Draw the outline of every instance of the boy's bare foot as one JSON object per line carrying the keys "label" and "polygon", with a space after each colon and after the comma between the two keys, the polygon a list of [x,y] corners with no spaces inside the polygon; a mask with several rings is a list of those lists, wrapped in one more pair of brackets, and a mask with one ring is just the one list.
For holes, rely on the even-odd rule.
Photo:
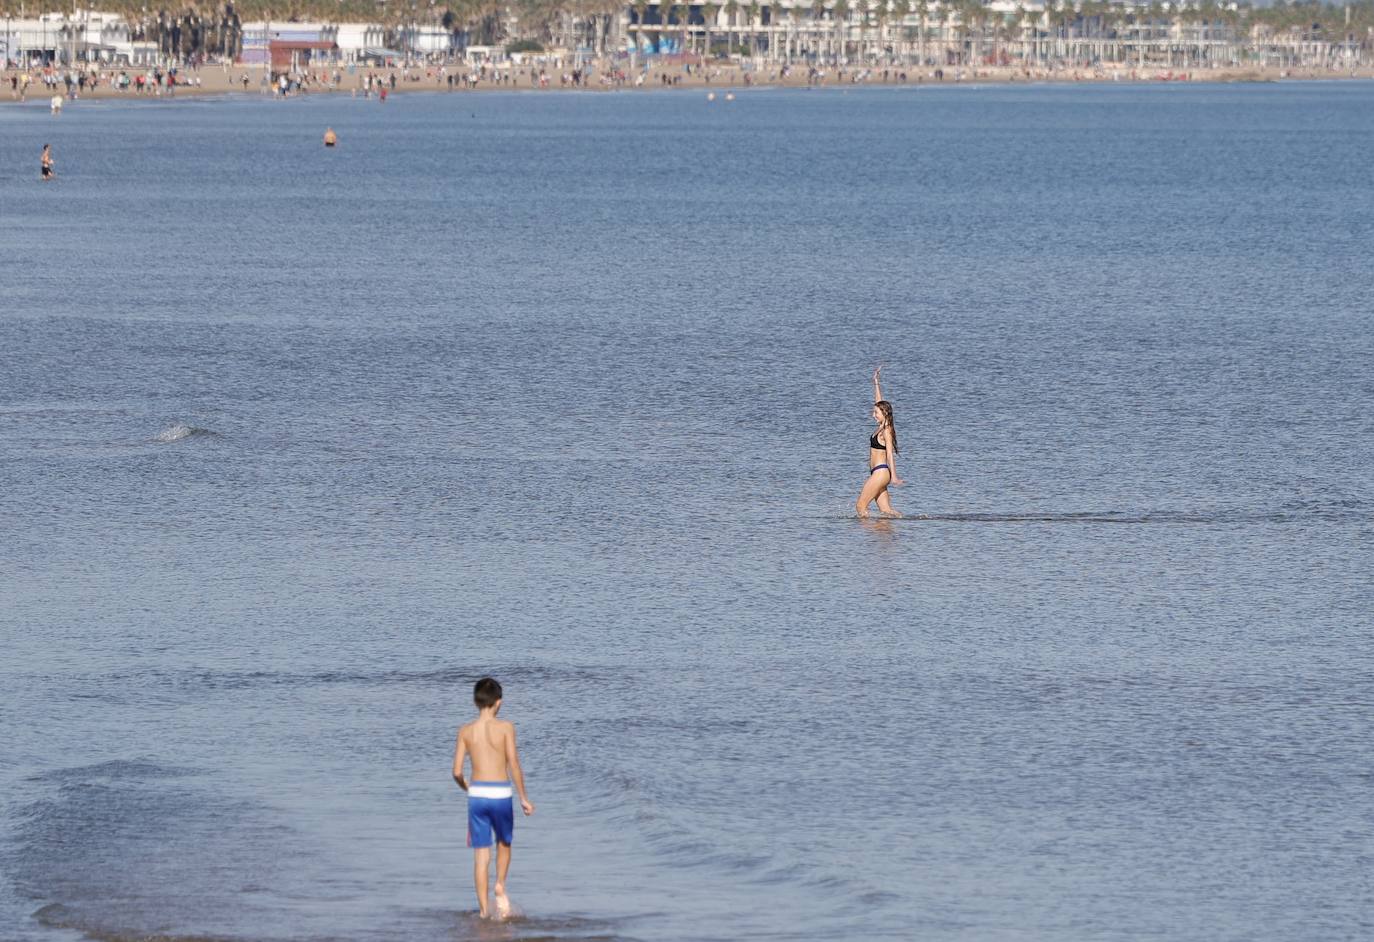
{"label": "boy's bare foot", "polygon": [[509,917],[511,912],[511,904],[505,892],[504,886],[499,883],[494,886],[494,895],[496,907],[496,911],[498,918],[505,919]]}

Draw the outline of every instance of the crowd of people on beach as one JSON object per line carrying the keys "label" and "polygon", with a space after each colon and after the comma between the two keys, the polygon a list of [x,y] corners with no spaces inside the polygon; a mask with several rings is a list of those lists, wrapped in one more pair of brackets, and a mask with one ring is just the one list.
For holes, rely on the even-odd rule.
{"label": "crowd of people on beach", "polygon": [[[355,96],[384,98],[399,87],[415,88],[436,87],[452,91],[485,88],[572,88],[679,87],[685,84],[761,85],[796,84],[792,66],[761,70],[686,65],[673,68],[645,68],[632,71],[620,66],[598,69],[592,65],[554,71],[542,66],[498,69],[484,64],[465,69],[417,69],[356,71]],[[12,100],[25,101],[34,83],[43,85],[45,96],[60,95],[73,100],[102,88],[133,95],[172,96],[178,88],[199,90],[205,87],[200,73],[153,67],[141,70],[54,69],[12,71],[7,78]],[[1086,69],[1053,75],[1034,70],[994,72],[987,70],[956,68],[947,73],[942,67],[917,70],[811,66],[805,72],[805,85],[812,87],[831,85],[898,84],[996,79],[1007,81],[1066,80],[1186,80],[1193,77],[1189,72]],[[256,84],[263,93],[282,98],[311,92],[344,90],[349,82],[340,69],[279,72],[242,73],[237,84],[246,93]]]}
{"label": "crowd of people on beach", "polygon": [[20,101],[26,101],[31,87],[36,83],[44,86],[44,96],[61,95],[72,100],[103,87],[116,91],[137,94],[172,95],[178,87],[201,88],[202,81],[199,75],[183,75],[175,68],[163,69],[159,67],[137,70],[124,69],[103,71],[93,67],[85,69],[61,69],[50,67],[41,69],[12,71],[8,76],[11,98]]}
{"label": "crowd of people on beach", "polygon": [[465,91],[496,89],[621,89],[729,86],[770,86],[815,87],[940,83],[1265,81],[1274,79],[1321,78],[1347,74],[1315,69],[1176,69],[1140,64],[1132,66],[1089,61],[1071,61],[1046,66],[1023,63],[970,66],[927,63],[902,65],[862,63],[763,63],[743,61],[613,57],[591,60],[542,57],[521,62],[436,63],[415,65],[310,64],[287,70],[224,63],[142,68],[90,64],[77,67],[11,67],[0,73],[0,82],[9,86],[11,100],[25,101],[37,85],[52,103],[54,114],[61,114],[61,103],[92,94],[170,97],[183,88],[198,93],[253,92],[281,99],[314,92],[349,92],[355,97],[384,99],[399,89]]}

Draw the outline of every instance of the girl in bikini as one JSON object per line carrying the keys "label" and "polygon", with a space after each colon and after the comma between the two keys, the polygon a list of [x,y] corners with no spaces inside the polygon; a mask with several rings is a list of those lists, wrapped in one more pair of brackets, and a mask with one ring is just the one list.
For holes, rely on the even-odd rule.
{"label": "girl in bikini", "polygon": [[873,372],[874,404],[871,415],[878,427],[869,440],[869,457],[870,473],[856,502],[856,510],[859,517],[867,518],[869,505],[876,501],[879,511],[886,516],[898,517],[903,516],[892,507],[889,495],[889,486],[900,486],[905,483],[896,475],[895,459],[898,453],[892,405],[881,396],[880,366]]}

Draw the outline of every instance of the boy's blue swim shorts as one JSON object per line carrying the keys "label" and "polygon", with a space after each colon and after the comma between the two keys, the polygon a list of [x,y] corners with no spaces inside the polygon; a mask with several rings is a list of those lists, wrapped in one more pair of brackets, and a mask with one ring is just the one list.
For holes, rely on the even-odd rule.
{"label": "boy's blue swim shorts", "polygon": [[514,820],[512,786],[510,782],[472,781],[468,790],[468,846],[475,848],[484,848],[493,846],[493,839],[507,846],[512,845]]}

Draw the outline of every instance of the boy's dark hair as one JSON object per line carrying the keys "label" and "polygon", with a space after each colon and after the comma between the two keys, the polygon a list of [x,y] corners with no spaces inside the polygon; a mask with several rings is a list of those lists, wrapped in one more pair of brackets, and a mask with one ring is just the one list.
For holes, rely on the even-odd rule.
{"label": "boy's dark hair", "polygon": [[502,697],[502,687],[493,677],[483,677],[474,684],[474,702],[480,710],[494,706]]}

